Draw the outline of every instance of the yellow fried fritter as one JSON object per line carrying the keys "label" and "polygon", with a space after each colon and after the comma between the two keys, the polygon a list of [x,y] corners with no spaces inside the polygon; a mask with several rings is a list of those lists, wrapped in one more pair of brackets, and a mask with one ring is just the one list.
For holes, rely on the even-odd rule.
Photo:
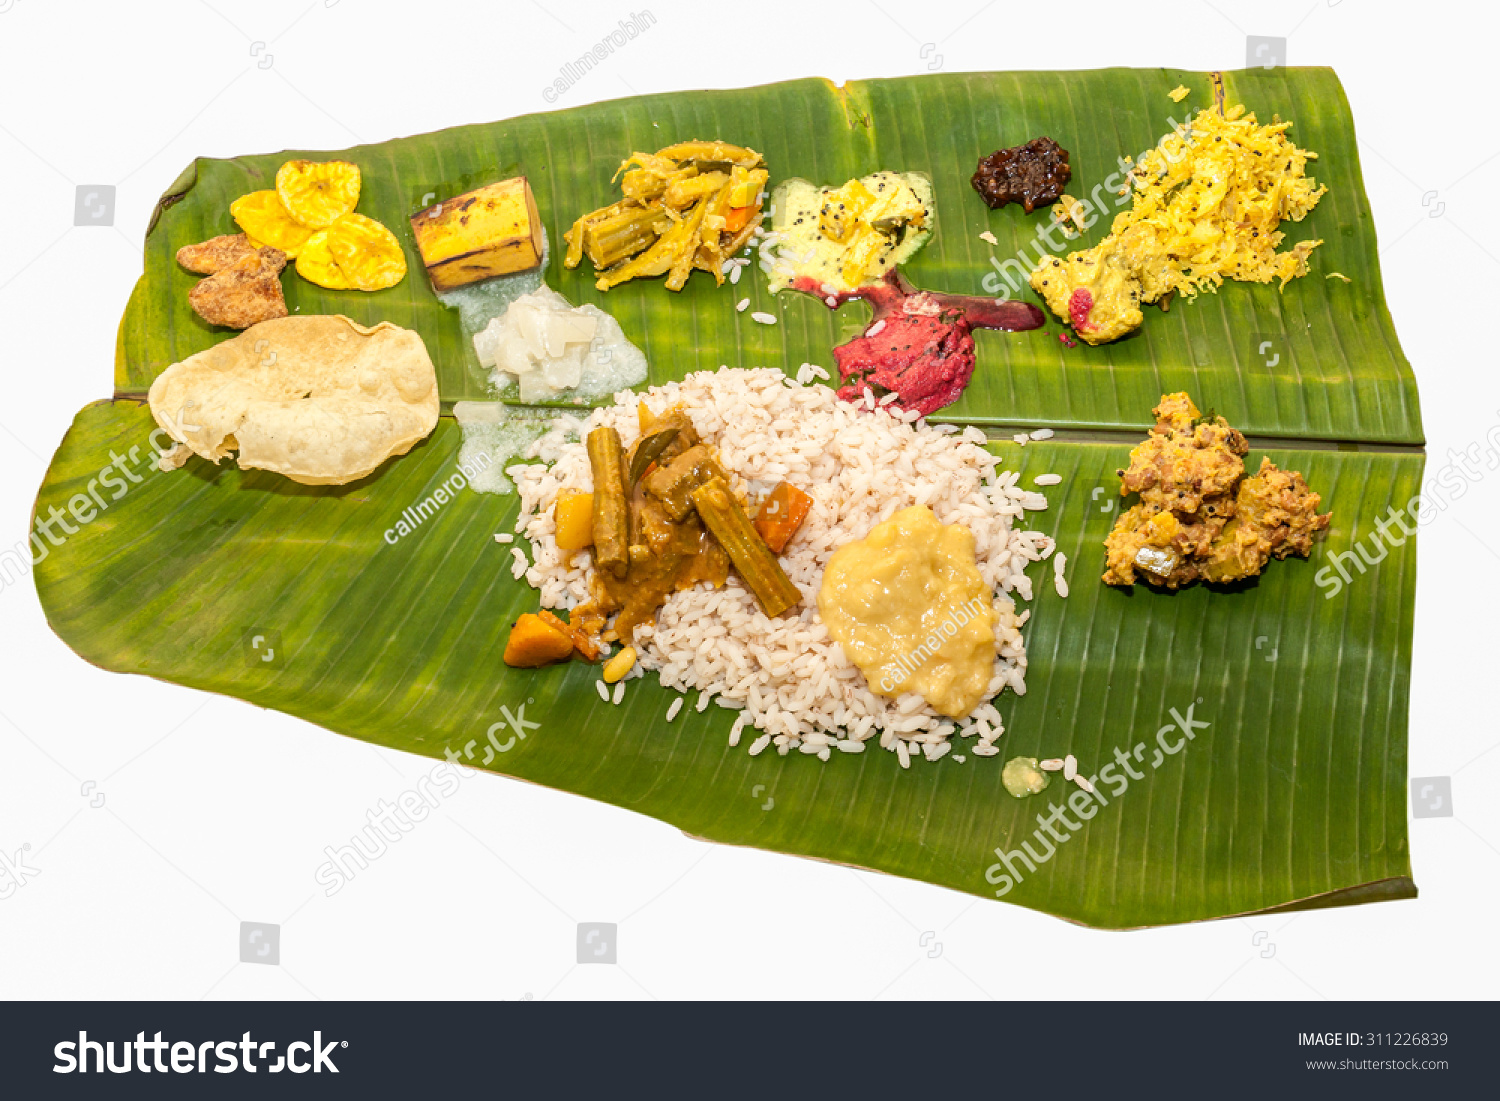
{"label": "yellow fried fritter", "polygon": [[314,230],[298,223],[285,209],[276,191],[268,189],[249,193],[231,202],[230,213],[234,220],[249,237],[265,245],[279,249],[293,259]]}
{"label": "yellow fried fritter", "polygon": [[329,246],[329,230],[324,229],[314,233],[303,246],[296,260],[296,271],[304,279],[318,286],[334,290],[353,289],[353,284],[340,267]]}
{"label": "yellow fried fritter", "polygon": [[362,177],[358,165],[343,161],[315,162],[304,160],[292,160],[281,164],[276,176],[276,192],[283,207],[292,220],[310,229],[325,229],[356,208],[361,193]]}
{"label": "yellow fried fritter", "polygon": [[1129,467],[1122,474],[1121,494],[1138,493],[1143,503],[1187,513],[1197,513],[1205,499],[1230,493],[1245,471],[1241,457],[1249,451],[1244,436],[1219,416],[1203,417],[1185,392],[1165,396],[1153,411],[1158,418],[1146,441],[1132,451]]}
{"label": "yellow fried fritter", "polygon": [[1308,555],[1315,534],[1328,526],[1331,515],[1316,513],[1322,497],[1310,489],[1299,472],[1281,470],[1268,458],[1263,458],[1258,473],[1241,481],[1237,495],[1235,513],[1213,544],[1201,569],[1206,581],[1227,582],[1258,574],[1271,557],[1283,559],[1292,554]]}
{"label": "yellow fried fritter", "polygon": [[1140,502],[1123,513],[1106,539],[1106,583],[1129,586],[1140,580],[1172,590],[1199,579],[1224,584],[1258,574],[1270,558],[1309,553],[1314,535],[1328,526],[1330,514],[1317,514],[1320,496],[1310,490],[1299,473],[1281,471],[1266,458],[1255,476],[1244,477],[1245,437],[1221,417],[1201,415],[1186,393],[1165,395],[1154,411],[1157,421],[1146,441],[1132,451],[1129,467],[1120,471],[1122,495],[1138,494]]}
{"label": "yellow fried fritter", "polygon": [[353,286],[363,291],[375,291],[393,286],[401,282],[407,271],[407,264],[399,241],[389,229],[379,222],[360,214],[346,214],[327,229],[327,244],[341,271]]}

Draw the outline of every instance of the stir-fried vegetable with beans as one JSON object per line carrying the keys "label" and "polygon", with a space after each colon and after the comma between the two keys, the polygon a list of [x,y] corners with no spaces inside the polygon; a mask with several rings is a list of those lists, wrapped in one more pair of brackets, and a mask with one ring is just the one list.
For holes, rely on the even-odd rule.
{"label": "stir-fried vegetable with beans", "polygon": [[689,141],[669,146],[653,154],[633,152],[617,173],[624,199],[580,217],[565,235],[568,246],[563,263],[571,270],[587,255],[598,273],[596,287],[603,291],[634,278],[667,275],[666,287],[681,291],[694,268],[709,272],[721,286],[724,281],[723,262],[745,246],[762,219],[762,197],[769,177],[762,157],[753,150],[721,142]]}

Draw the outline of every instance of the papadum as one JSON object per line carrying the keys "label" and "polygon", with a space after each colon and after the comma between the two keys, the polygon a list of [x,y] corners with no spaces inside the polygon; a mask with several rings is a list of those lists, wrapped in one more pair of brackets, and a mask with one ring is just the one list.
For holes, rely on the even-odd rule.
{"label": "papadum", "polygon": [[256,324],[235,337],[167,368],[150,387],[149,400],[154,419],[180,445],[162,457],[164,467],[180,466],[193,452],[215,463],[237,451],[239,467],[275,471],[301,484],[341,485],[369,475],[389,457],[403,454],[433,431],[440,411],[435,369],[419,334],[385,322],[369,329],[341,315],[281,317]]}

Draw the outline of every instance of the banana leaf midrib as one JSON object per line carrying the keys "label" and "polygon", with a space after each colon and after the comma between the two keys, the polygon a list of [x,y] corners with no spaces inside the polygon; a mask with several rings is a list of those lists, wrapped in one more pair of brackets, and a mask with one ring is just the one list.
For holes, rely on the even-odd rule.
{"label": "banana leaf midrib", "polygon": [[[1374,453],[1426,455],[1426,445],[1365,441],[1253,435],[1246,435],[1251,450],[1281,447],[1299,450],[1341,450]],[[1091,442],[1135,445],[1144,437],[1151,426],[1143,423],[1139,429],[1119,428],[1095,428],[1091,429],[1057,428],[1051,438],[1059,442]],[[1033,423],[1026,424],[980,423],[946,418],[938,414],[927,419],[934,424],[954,424],[961,428],[974,427],[984,431],[989,442],[1002,443],[1011,441],[1014,435],[1049,426]],[[521,417],[541,413],[562,414],[570,410],[556,406],[533,406],[505,403]],[[144,392],[118,392],[110,398],[101,400],[145,403],[149,396]],[[440,402],[440,416],[452,420],[455,401]],[[585,411],[594,407],[579,407]]]}

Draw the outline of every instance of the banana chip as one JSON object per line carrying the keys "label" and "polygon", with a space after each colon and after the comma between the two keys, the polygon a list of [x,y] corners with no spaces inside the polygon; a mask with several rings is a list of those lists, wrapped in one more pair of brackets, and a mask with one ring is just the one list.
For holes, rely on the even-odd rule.
{"label": "banana chip", "polygon": [[322,229],[312,234],[304,245],[296,260],[296,270],[303,279],[327,289],[342,290],[352,289],[353,285],[340,266],[329,246],[330,229]]}
{"label": "banana chip", "polygon": [[285,210],[295,222],[313,229],[328,228],[339,218],[352,212],[358,203],[361,189],[361,174],[358,165],[344,161],[318,162],[294,160],[282,164],[276,175],[276,191]]}
{"label": "banana chip", "polygon": [[381,223],[360,214],[347,214],[336,221],[327,231],[327,245],[343,274],[355,288],[365,291],[374,291],[397,285],[405,277],[407,269],[405,255],[395,235]]}
{"label": "banana chip", "polygon": [[231,203],[230,212],[235,221],[257,247],[268,246],[277,249],[294,259],[314,231],[290,218],[276,190],[261,190],[243,196]]}

